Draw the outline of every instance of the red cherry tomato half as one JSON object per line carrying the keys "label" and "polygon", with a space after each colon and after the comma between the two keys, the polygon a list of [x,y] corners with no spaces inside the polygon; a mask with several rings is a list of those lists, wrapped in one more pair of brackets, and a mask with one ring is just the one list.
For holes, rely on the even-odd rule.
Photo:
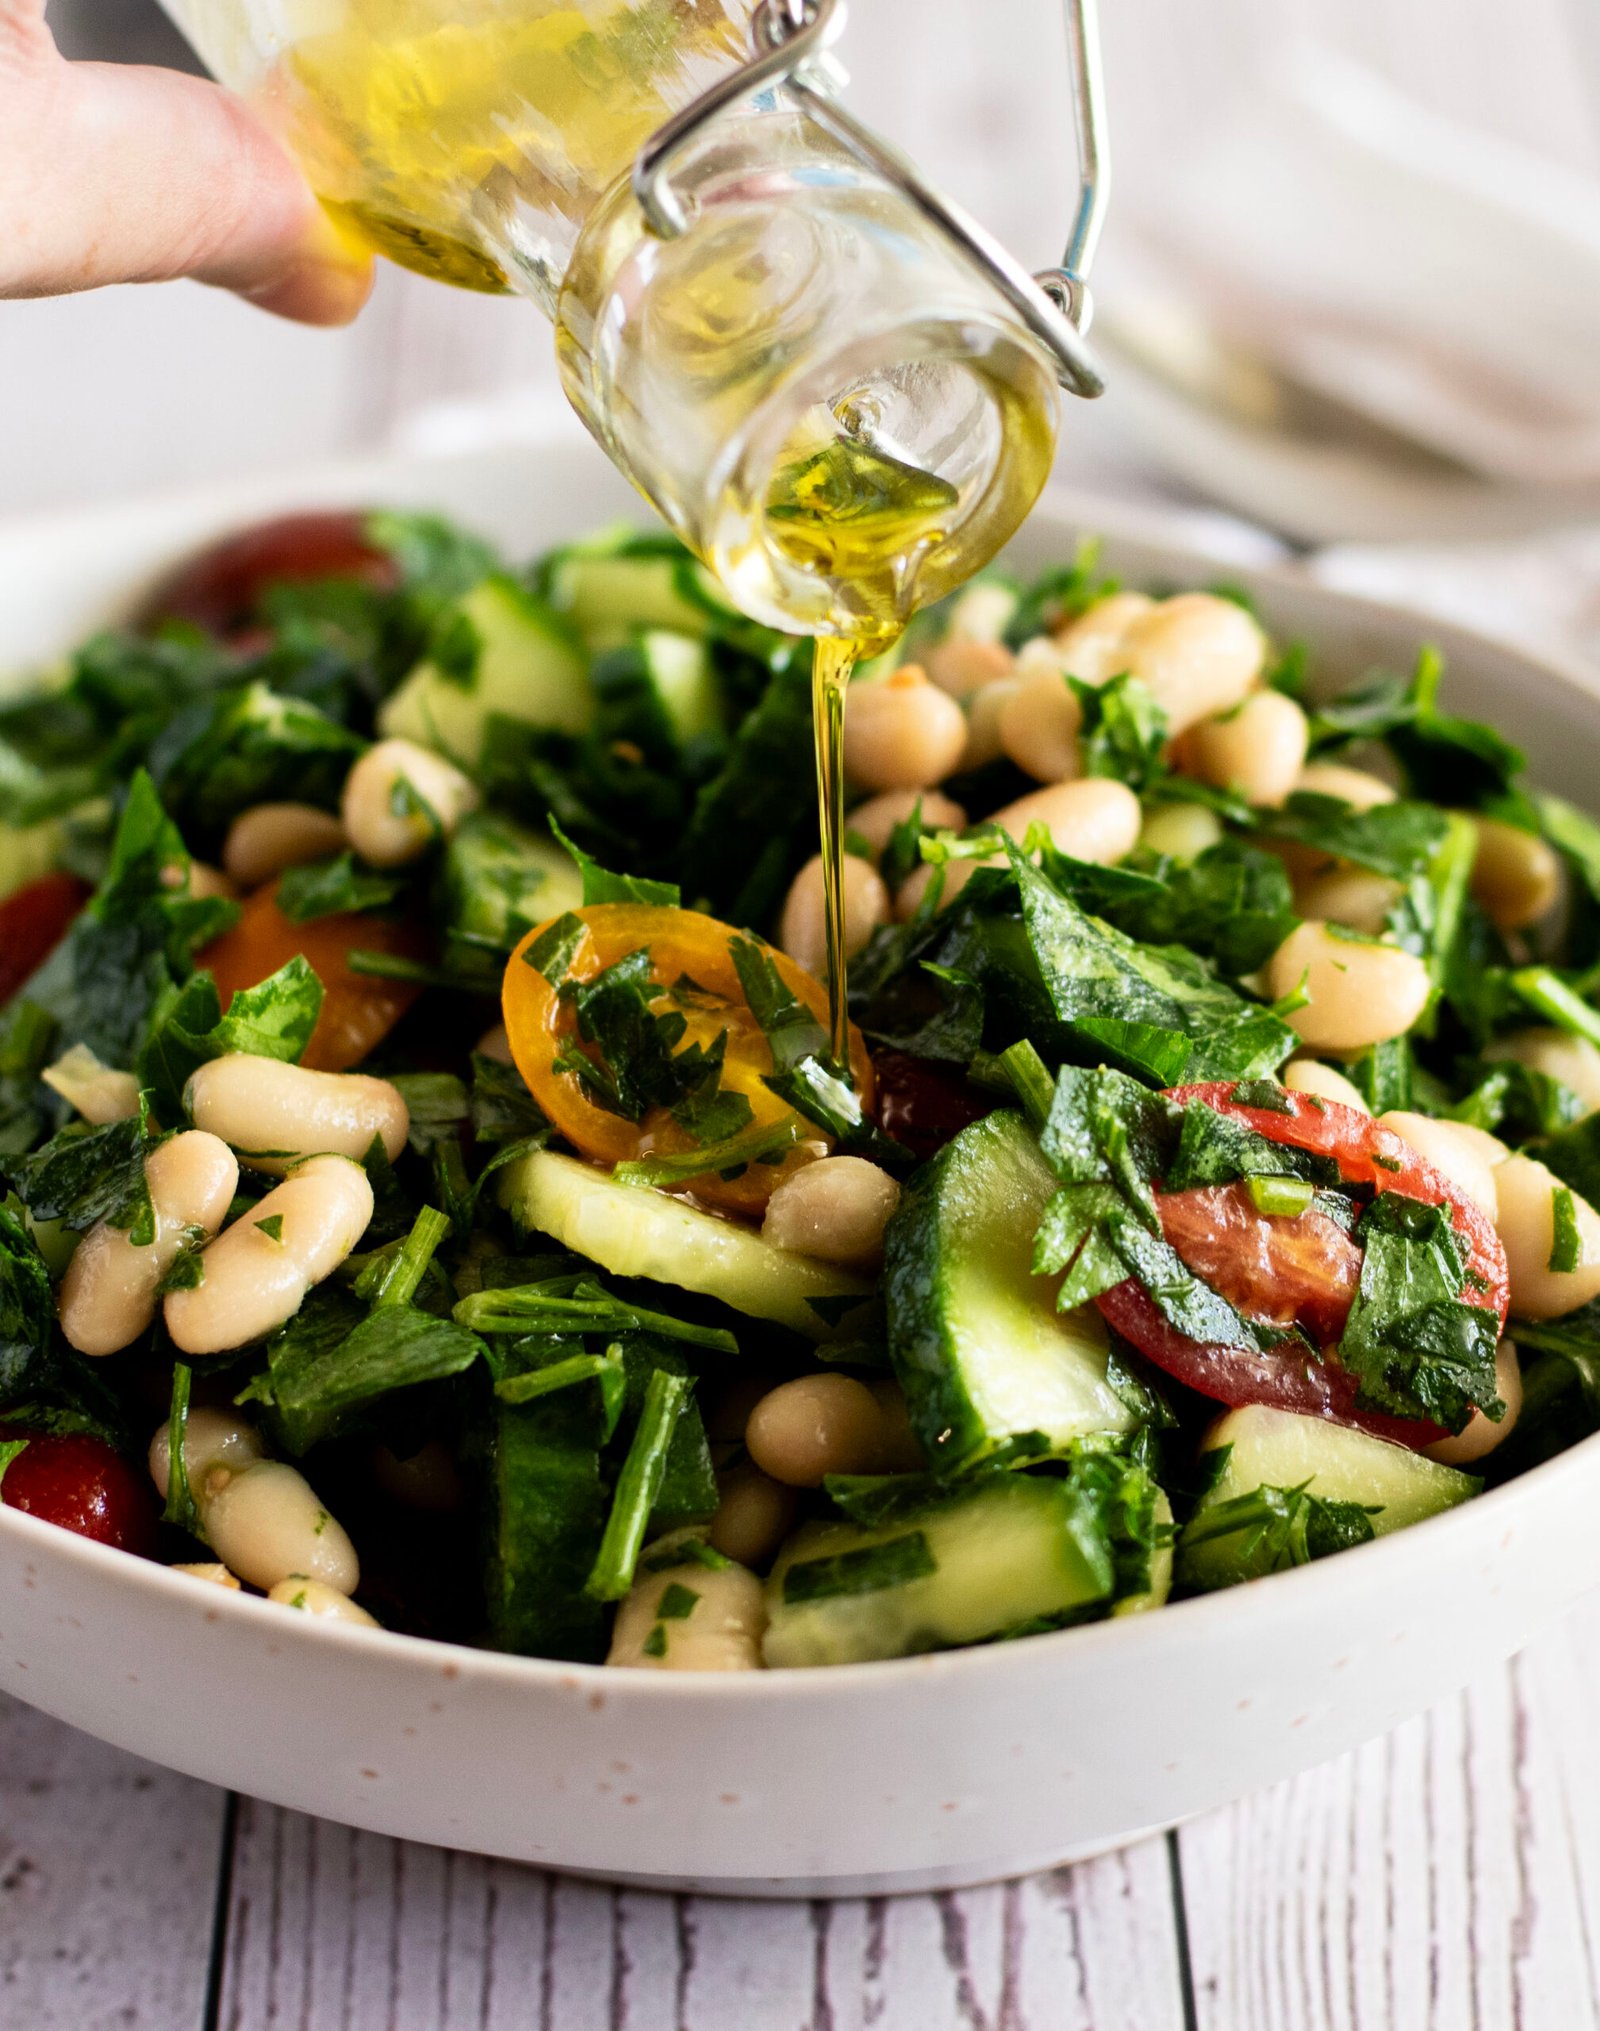
{"label": "red cherry tomato half", "polygon": [[992,1112],[1001,1102],[972,1085],[953,1066],[898,1051],[873,1052],[876,1118],[885,1133],[912,1151],[921,1162],[931,1158],[968,1125]]}
{"label": "red cherry tomato half", "polygon": [[225,1012],[235,993],[260,983],[297,956],[303,956],[322,980],[324,996],[317,1025],[301,1062],[313,1070],[343,1071],[367,1056],[413,1005],[422,990],[414,983],[354,973],[348,962],[351,950],[369,950],[419,960],[431,956],[418,928],[402,921],[366,913],[332,914],[297,925],[276,906],[276,881],[249,895],[235,924],[198,954],[199,965],[212,971]]}
{"label": "red cherry tomato half", "polygon": [[376,590],[393,589],[401,576],[394,557],[369,539],[365,512],[304,512],[269,520],[219,542],[186,561],[152,591],[140,609],[137,624],[148,628],[166,620],[188,621],[220,637],[232,638],[257,618],[262,592],[275,583],[349,579]]}
{"label": "red cherry tomato half", "polygon": [[[1359,1263],[1318,1227],[1297,1236],[1302,1221],[1277,1220],[1255,1211],[1246,1194],[1227,1192],[1212,1206],[1210,1191],[1158,1197],[1165,1233],[1186,1262],[1254,1316],[1285,1322],[1299,1317],[1325,1345],[1338,1339],[1359,1275]],[[1271,1141],[1333,1157],[1345,1182],[1446,1207],[1465,1248],[1469,1277],[1462,1300],[1491,1309],[1503,1328],[1508,1298],[1507,1267],[1497,1234],[1484,1212],[1392,1132],[1356,1110],[1309,1095],[1284,1092],[1283,1111],[1233,1104],[1231,1081],[1172,1089],[1167,1097],[1180,1103],[1200,1102],[1249,1126]],[[1348,1424],[1418,1449],[1446,1435],[1439,1426],[1356,1408],[1357,1380],[1333,1362],[1290,1351],[1267,1351],[1197,1342],[1170,1325],[1143,1287],[1131,1278],[1095,1300],[1107,1322],[1158,1367],[1184,1384],[1231,1407],[1257,1403]],[[1208,1212],[1217,1231],[1201,1233]]]}
{"label": "red cherry tomato half", "polygon": [[0,902],[0,1005],[9,1000],[59,944],[90,894],[87,885],[68,874],[56,872],[36,878]]}
{"label": "red cherry tomato half", "polygon": [[99,1542],[148,1557],[156,1555],[159,1508],[149,1480],[103,1439],[87,1434],[51,1435],[0,1426],[0,1439],[26,1439],[24,1450],[11,1461],[0,1481],[0,1503]]}

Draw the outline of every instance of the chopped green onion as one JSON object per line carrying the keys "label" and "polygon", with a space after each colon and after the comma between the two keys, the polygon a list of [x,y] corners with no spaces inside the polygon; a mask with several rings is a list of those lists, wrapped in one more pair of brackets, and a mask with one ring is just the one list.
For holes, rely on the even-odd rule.
{"label": "chopped green onion", "polygon": [[1287,1217],[1298,1217],[1308,1210],[1315,1197],[1316,1188],[1311,1180],[1287,1175],[1251,1176],[1247,1181],[1250,1196],[1256,1209],[1264,1214]]}
{"label": "chopped green onion", "polygon": [[651,1375],[637,1427],[618,1478],[614,1499],[597,1557],[583,1589],[590,1598],[608,1602],[622,1599],[630,1589],[649,1517],[659,1492],[669,1448],[681,1410],[692,1385],[688,1377],[657,1369]]}

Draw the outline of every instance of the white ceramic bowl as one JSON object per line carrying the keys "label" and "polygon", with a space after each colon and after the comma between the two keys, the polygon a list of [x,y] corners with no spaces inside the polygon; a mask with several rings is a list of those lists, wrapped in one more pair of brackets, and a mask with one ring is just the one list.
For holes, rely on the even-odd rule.
{"label": "white ceramic bowl", "polygon": [[[637,1882],[743,1894],[861,1893],[963,1885],[1079,1857],[1211,1808],[1387,1729],[1520,1646],[1543,1622],[1600,1580],[1599,1447],[1593,1440],[1478,1502],[1320,1564],[1153,1614],[1000,1646],[865,1667],[699,1679],[566,1666],[311,1622],[252,1598],[228,1595],[0,1508],[0,1688],[156,1762],[286,1805],[395,1835]],[[438,506],[526,553],[630,510],[632,498],[585,441],[565,441],[464,459],[352,467],[0,530],[0,670],[59,649],[111,612],[158,566],[210,534],[291,505],[373,501]],[[1449,653],[1451,705],[1495,720],[1523,742],[1546,786],[1600,803],[1600,700],[1581,678],[1487,641],[1308,586],[1286,573],[1232,568],[1279,632],[1313,641],[1321,669],[1337,680],[1377,662],[1405,667],[1425,631]],[[1067,557],[1080,528],[1105,533],[1105,566],[1140,582],[1207,583],[1217,560],[1155,534],[1150,519],[1061,497],[1041,507],[1016,552],[1030,565]]]}

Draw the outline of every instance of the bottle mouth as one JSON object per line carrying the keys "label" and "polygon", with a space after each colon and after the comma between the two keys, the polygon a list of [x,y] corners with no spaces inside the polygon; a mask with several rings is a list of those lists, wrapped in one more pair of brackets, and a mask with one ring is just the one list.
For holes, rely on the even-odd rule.
{"label": "bottle mouth", "polygon": [[992,559],[1020,526],[1046,481],[1054,454],[1059,399],[1055,375],[1034,341],[1003,320],[969,312],[957,317],[926,317],[853,338],[771,387],[709,473],[698,546],[743,611],[789,631],[844,636],[871,647],[897,636],[917,610],[944,596]]}

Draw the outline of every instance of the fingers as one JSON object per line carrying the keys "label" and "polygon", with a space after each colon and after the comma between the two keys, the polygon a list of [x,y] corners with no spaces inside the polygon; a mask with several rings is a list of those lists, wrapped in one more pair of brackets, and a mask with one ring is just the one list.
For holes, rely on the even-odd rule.
{"label": "fingers", "polygon": [[[204,81],[153,68],[63,63],[26,23],[14,0],[0,0],[0,297],[61,293],[119,282],[160,280],[186,275],[231,289],[275,313],[317,325],[348,322],[371,289],[371,263],[340,238],[284,151],[241,101]],[[7,43],[8,24],[19,29],[16,43]]]}

